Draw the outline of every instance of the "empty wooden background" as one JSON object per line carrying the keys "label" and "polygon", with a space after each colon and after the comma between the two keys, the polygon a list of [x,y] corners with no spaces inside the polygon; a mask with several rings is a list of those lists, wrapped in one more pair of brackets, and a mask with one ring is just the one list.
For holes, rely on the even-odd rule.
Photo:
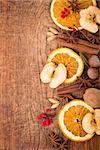
{"label": "empty wooden background", "polygon": [[[47,44],[46,39],[46,34],[48,27],[54,25],[50,17],[49,9],[51,0],[0,0],[0,150],[53,150],[48,143],[47,130],[49,129],[41,127],[37,120],[38,115],[48,107],[50,107],[46,97],[50,97],[54,95],[54,91],[50,90],[48,86],[41,83],[40,80],[39,75],[46,61],[47,55],[49,54],[50,50],[57,47],[56,43],[52,46]],[[100,145],[100,138],[96,136],[93,139],[87,142],[81,143],[70,142],[69,150],[100,150],[99,143]]]}

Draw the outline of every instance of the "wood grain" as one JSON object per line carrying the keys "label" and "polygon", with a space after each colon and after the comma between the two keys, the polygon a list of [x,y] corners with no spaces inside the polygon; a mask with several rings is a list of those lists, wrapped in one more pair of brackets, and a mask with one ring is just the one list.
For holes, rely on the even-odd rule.
{"label": "wood grain", "polygon": [[[47,56],[51,50],[50,46],[46,42],[46,34],[48,27],[54,25],[50,17],[49,10],[50,4],[50,0],[0,0],[0,150],[53,150],[48,143],[47,133],[48,129],[41,127],[37,120],[38,115],[48,107],[49,107],[49,102],[48,104],[47,98],[53,96],[54,92],[48,86],[41,83],[39,76],[44,64],[45,64]],[[69,150],[100,150],[99,144],[100,142],[100,138],[96,136],[93,139],[87,142],[81,143],[69,142]],[[54,43],[53,48],[58,47]]]}

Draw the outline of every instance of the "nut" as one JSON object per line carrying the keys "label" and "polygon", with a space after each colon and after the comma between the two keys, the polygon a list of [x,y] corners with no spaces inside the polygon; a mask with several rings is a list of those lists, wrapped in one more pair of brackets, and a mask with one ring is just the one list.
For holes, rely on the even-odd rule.
{"label": "nut", "polygon": [[56,88],[57,87],[65,81],[67,72],[66,69],[66,68],[63,64],[59,64],[55,70],[54,74],[51,81],[49,85],[51,88]]}
{"label": "nut", "polygon": [[44,83],[49,83],[50,82],[52,78],[51,77],[56,67],[57,66],[53,63],[51,62],[47,64],[46,64],[43,69],[40,75],[41,81]]}
{"label": "nut", "polygon": [[89,88],[85,91],[85,95],[84,93],[83,98],[86,103],[94,108],[96,108],[100,107],[100,90],[95,88]]}
{"label": "nut", "polygon": [[99,74],[98,69],[94,68],[92,68],[90,67],[87,71],[87,73],[90,79],[94,79],[98,78]]}
{"label": "nut", "polygon": [[92,55],[89,59],[89,65],[92,67],[100,67],[100,60],[98,56],[96,55]]}

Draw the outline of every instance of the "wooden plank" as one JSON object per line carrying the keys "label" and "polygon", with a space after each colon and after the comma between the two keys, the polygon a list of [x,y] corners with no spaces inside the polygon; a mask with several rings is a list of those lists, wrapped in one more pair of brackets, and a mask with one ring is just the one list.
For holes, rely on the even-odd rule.
{"label": "wooden plank", "polygon": [[[47,46],[46,38],[46,34],[48,27],[54,25],[50,17],[49,10],[50,4],[50,0],[8,0],[0,1],[0,150],[53,150],[48,143],[47,132],[47,128],[42,128],[40,124],[38,123],[37,118],[40,113],[46,109],[49,105],[47,98],[53,96],[54,92],[48,86],[41,83],[39,76],[44,64],[45,64],[47,56],[51,49],[49,44]],[[81,143],[70,142],[70,146],[69,150],[100,150],[99,144],[100,142],[100,138],[96,136],[93,139],[87,142]],[[58,45],[52,45],[53,49]]]}

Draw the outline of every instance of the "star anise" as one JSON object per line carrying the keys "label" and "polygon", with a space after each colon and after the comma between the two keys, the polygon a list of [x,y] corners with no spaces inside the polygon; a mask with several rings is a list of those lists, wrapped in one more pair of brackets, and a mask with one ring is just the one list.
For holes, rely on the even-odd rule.
{"label": "star anise", "polygon": [[62,105],[63,103],[63,105],[69,101],[67,100],[73,100],[75,98],[70,94],[65,94],[67,95],[62,96],[64,95],[59,95],[59,98],[61,102]]}
{"label": "star anise", "polygon": [[59,146],[57,149],[58,150],[67,150],[68,148],[68,140],[64,140]]}
{"label": "star anise", "polygon": [[70,6],[69,6],[71,10],[72,8],[72,11],[78,12],[80,8],[79,9],[79,5],[78,0],[68,0],[69,4],[70,2]]}
{"label": "star anise", "polygon": [[84,77],[83,75],[83,77],[79,79],[80,83],[79,88],[81,89],[82,87],[86,88],[93,87],[95,86],[91,83],[92,80]]}
{"label": "star anise", "polygon": [[50,144],[55,148],[58,148],[60,143],[62,140],[61,136],[60,138],[59,135],[58,136],[55,132],[51,131],[50,130],[49,136],[48,136]]}
{"label": "star anise", "polygon": [[68,139],[65,140],[64,138],[52,131],[50,131],[49,136],[49,140],[51,145],[55,148],[57,149],[55,150],[67,150],[68,148]]}
{"label": "star anise", "polygon": [[66,40],[67,43],[75,43],[75,39],[74,38],[70,33],[66,32],[67,33],[60,33],[56,36],[59,38]]}
{"label": "star anise", "polygon": [[68,104],[68,98],[65,96],[61,96],[63,97],[59,97],[60,105],[60,107],[64,106],[67,102]]}
{"label": "star anise", "polygon": [[82,38],[83,36],[83,40],[85,38],[87,40],[91,43],[96,44],[100,44],[100,35],[99,37],[100,33],[100,29],[97,33],[97,35],[95,34],[91,34],[90,32],[83,30],[78,31],[79,33],[79,37]]}

